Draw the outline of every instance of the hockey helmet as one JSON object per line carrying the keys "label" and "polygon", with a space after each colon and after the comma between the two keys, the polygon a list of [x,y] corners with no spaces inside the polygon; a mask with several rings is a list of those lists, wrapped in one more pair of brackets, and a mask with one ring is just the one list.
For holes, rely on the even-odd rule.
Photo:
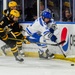
{"label": "hockey helmet", "polygon": [[52,18],[52,14],[50,12],[46,11],[45,10],[42,14],[43,19],[44,18],[48,18],[51,19]]}
{"label": "hockey helmet", "polygon": [[15,10],[11,10],[10,12],[10,16],[11,15],[15,17],[20,17],[20,15],[19,11]]}
{"label": "hockey helmet", "polygon": [[18,4],[14,1],[10,1],[12,2],[9,2],[8,6],[11,7],[17,6]]}

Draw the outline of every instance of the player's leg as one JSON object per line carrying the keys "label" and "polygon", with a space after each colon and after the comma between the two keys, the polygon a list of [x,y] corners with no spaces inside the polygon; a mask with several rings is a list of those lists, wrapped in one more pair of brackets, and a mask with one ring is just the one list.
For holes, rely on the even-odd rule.
{"label": "player's leg", "polygon": [[[16,41],[15,40],[11,40],[7,38],[7,39],[4,40],[5,43],[10,47],[13,54],[14,55],[16,60],[19,61],[24,61],[24,59],[19,56],[18,52],[18,48],[16,44]],[[13,34],[11,32],[10,34],[9,32],[8,37],[13,38],[14,38]]]}
{"label": "player's leg", "polygon": [[[39,58],[41,56],[47,59],[49,58],[47,57],[49,57],[53,58],[54,56],[54,54],[52,53],[50,53],[49,48],[48,50],[47,44],[36,44],[39,46]],[[45,43],[46,41],[42,35],[39,40],[40,42],[44,42]]]}
{"label": "player's leg", "polygon": [[[39,53],[39,58],[44,58],[53,57],[55,55],[53,54],[49,54],[49,52],[46,44],[40,44],[40,42],[44,42],[46,41],[42,39],[44,38],[42,36],[37,34],[37,33],[33,34],[32,36],[28,36],[27,39],[31,42],[38,43],[39,41],[39,44],[37,44],[39,48],[38,55]],[[41,40],[42,41],[40,41],[40,40]]]}
{"label": "player's leg", "polygon": [[38,44],[39,48],[38,55],[39,53],[39,58],[43,58],[48,59],[50,56],[50,58],[54,58],[54,54],[52,53],[50,53],[49,49],[48,49],[46,44],[39,44],[39,46]]}
{"label": "player's leg", "polygon": [[[18,49],[18,51],[21,56],[25,56],[24,53],[24,51],[22,49],[22,44],[23,42],[19,40],[16,42]],[[19,39],[24,39],[23,35],[21,34],[18,35],[18,37],[16,33],[16,38]]]}
{"label": "player's leg", "polygon": [[12,40],[9,40],[8,37],[13,38],[14,38],[13,34],[11,32],[8,34],[5,33],[3,29],[2,30],[0,33],[0,39],[6,43],[11,49],[12,52],[15,57],[16,60],[19,61],[25,61],[23,59],[19,57],[18,52],[17,46],[16,45],[16,41]]}
{"label": "player's leg", "polygon": [[8,46],[10,47],[12,52],[15,57],[16,60],[19,61],[24,61],[24,59],[20,57],[18,53],[18,49],[16,43],[17,42],[12,40],[9,40],[5,41]]}
{"label": "player's leg", "polygon": [[18,51],[21,56],[25,56],[24,53],[24,51],[22,49],[22,42],[21,41],[17,41]]}

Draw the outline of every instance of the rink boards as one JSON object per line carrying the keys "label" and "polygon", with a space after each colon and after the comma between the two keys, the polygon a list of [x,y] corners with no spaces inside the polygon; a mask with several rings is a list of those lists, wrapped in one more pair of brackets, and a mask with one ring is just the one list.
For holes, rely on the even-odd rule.
{"label": "rink boards", "polygon": [[[55,32],[54,34],[57,36],[59,41],[67,40],[66,41],[65,43],[61,45],[61,47],[63,51],[68,57],[69,58],[66,58],[63,56],[61,51],[59,47],[58,46],[54,46],[48,45],[48,47],[50,51],[50,52],[55,53],[55,58],[68,59],[74,61],[75,61],[75,23],[70,23],[72,22],[66,23],[67,22],[60,23],[62,22],[57,22],[57,28],[58,28]],[[35,44],[25,44],[27,45],[23,44],[23,50],[25,51],[25,55],[27,56],[38,57],[38,46]],[[21,23],[21,24],[25,30],[25,27],[31,24],[32,23]],[[7,50],[7,55],[12,55],[11,51],[9,50]],[[1,47],[4,43],[0,41],[0,45]],[[54,43],[52,42],[48,40],[48,43]],[[23,31],[24,36],[25,34],[25,32]]]}

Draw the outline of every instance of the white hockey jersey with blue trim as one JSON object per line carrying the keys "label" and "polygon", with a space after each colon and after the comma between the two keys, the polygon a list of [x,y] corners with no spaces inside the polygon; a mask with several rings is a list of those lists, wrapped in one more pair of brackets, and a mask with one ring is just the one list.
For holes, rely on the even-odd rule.
{"label": "white hockey jersey with blue trim", "polygon": [[41,17],[37,19],[36,18],[35,22],[26,28],[26,32],[31,35],[35,33],[37,33],[41,35],[47,35],[45,34],[49,33],[49,28],[48,28],[46,23],[45,23]]}

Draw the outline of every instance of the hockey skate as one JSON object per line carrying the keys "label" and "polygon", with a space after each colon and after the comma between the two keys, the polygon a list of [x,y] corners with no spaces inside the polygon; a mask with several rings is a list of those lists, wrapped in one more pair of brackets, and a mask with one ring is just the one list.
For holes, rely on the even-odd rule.
{"label": "hockey skate", "polygon": [[54,58],[55,57],[53,53],[51,54],[50,55],[48,48],[45,53],[42,51],[38,51],[39,57],[40,58],[49,59],[50,58]]}
{"label": "hockey skate", "polygon": [[6,51],[4,50],[9,47],[7,45],[3,45],[1,48],[5,56],[6,55],[7,55]]}
{"label": "hockey skate", "polygon": [[16,56],[16,61],[23,62],[25,60],[19,56]]}
{"label": "hockey skate", "polygon": [[46,53],[46,58],[45,56],[46,59],[50,58],[54,58],[55,57],[53,53],[51,54],[50,55],[48,48],[45,53]]}
{"label": "hockey skate", "polygon": [[43,58],[43,51],[41,54],[40,51],[38,51],[39,57],[39,58]]}
{"label": "hockey skate", "polygon": [[44,59],[45,59],[44,52],[42,50],[41,52],[39,51],[38,50],[39,58]]}

